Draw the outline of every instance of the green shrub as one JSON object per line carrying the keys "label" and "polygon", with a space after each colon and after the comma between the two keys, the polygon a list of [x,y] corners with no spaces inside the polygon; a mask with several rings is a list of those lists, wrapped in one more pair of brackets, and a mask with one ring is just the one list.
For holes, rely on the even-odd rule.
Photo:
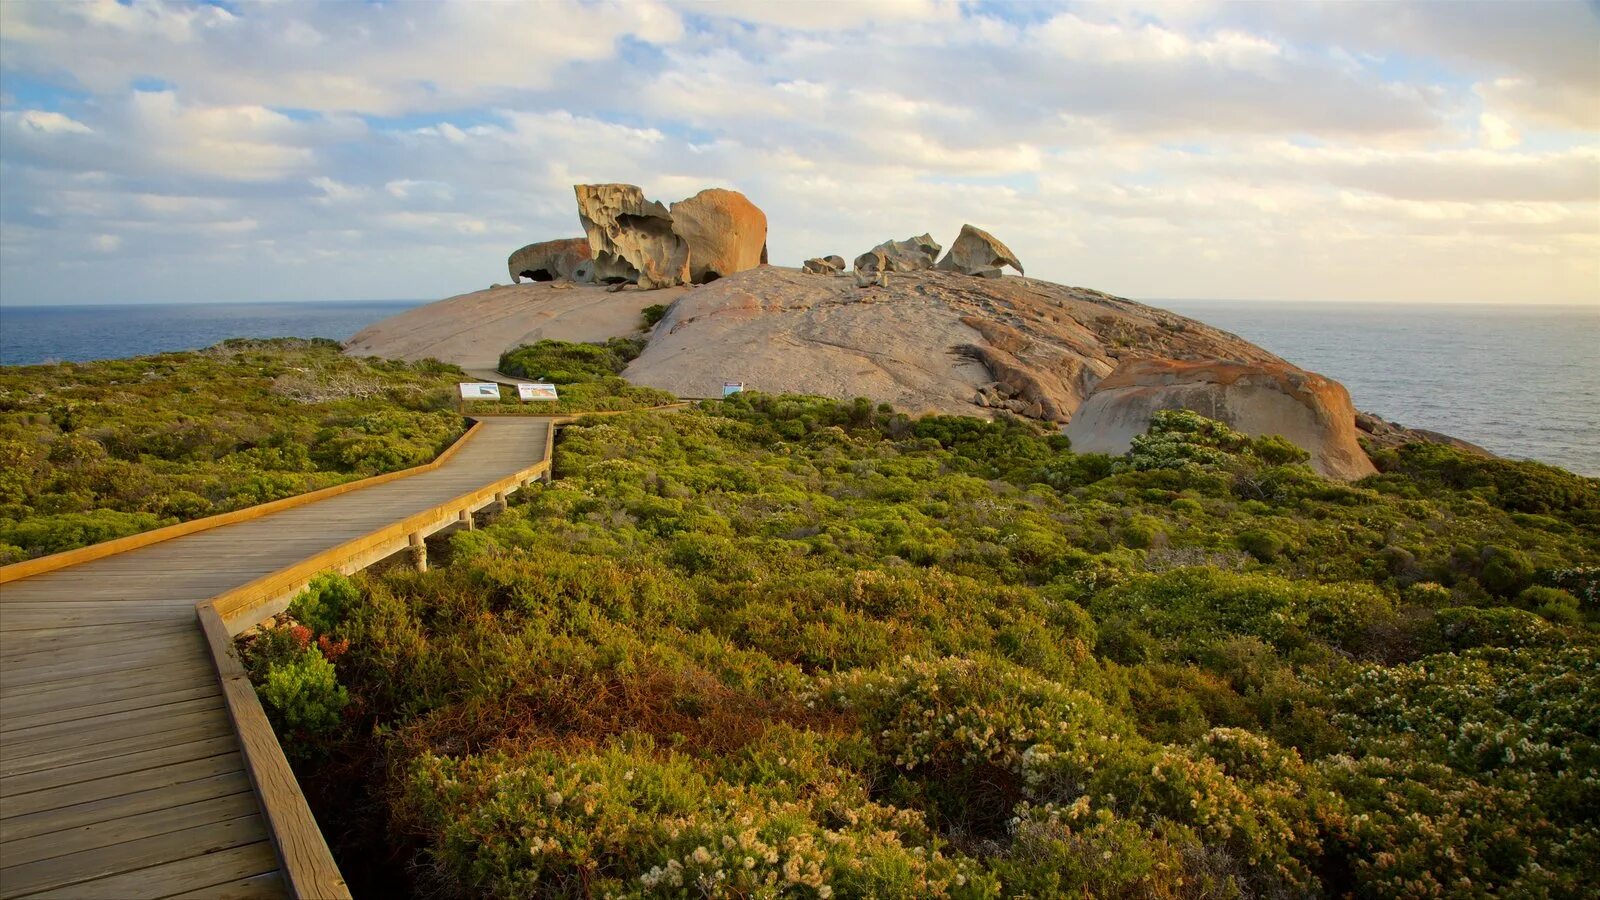
{"label": "green shrub", "polygon": [[1519,607],[1536,613],[1549,621],[1565,624],[1574,624],[1582,620],[1577,598],[1564,590],[1538,585],[1526,588],[1517,596],[1516,603]]}
{"label": "green shrub", "polygon": [[341,714],[349,699],[347,690],[338,683],[333,665],[313,647],[301,651],[289,661],[271,665],[257,690],[266,708],[285,729],[317,735],[326,733],[336,728],[341,720]]}
{"label": "green shrub", "polygon": [[1288,545],[1288,540],[1278,532],[1268,529],[1249,529],[1239,533],[1235,538],[1235,545],[1265,563],[1271,563],[1276,561]]}
{"label": "green shrub", "polygon": [[667,312],[669,307],[663,304],[653,304],[646,307],[641,311],[644,323],[646,328],[651,328],[664,317]]}
{"label": "green shrub", "polygon": [[292,599],[287,611],[291,617],[311,628],[317,636],[336,634],[354,606],[361,601],[361,591],[349,578],[337,573],[324,573],[313,578],[309,585]]}

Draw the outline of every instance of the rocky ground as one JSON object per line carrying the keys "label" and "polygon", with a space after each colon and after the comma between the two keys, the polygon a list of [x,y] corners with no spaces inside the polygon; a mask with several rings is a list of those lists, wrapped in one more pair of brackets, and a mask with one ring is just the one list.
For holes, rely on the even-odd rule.
{"label": "rocky ground", "polygon": [[[723,382],[739,382],[755,390],[869,398],[917,415],[930,412],[990,416],[1002,411],[1055,423],[1068,423],[1096,390],[1119,368],[1144,360],[1236,363],[1245,368],[1197,387],[1192,365],[1181,376],[1143,372],[1144,383],[1121,385],[1116,405],[1106,396],[1095,408],[1097,435],[1116,437],[1152,409],[1191,407],[1197,390],[1206,395],[1208,413],[1249,432],[1251,421],[1306,420],[1293,438],[1313,454],[1313,465],[1335,477],[1358,477],[1371,471],[1355,442],[1362,437],[1384,445],[1403,440],[1441,440],[1369,417],[1363,429],[1342,388],[1318,394],[1283,387],[1318,378],[1235,335],[1155,307],[1095,291],[1018,276],[980,277],[940,270],[882,273],[866,288],[850,273],[826,274],[762,265],[703,284],[650,290],[554,282],[498,286],[412,310],[364,329],[347,344],[347,352],[414,360],[432,356],[481,374],[494,368],[501,351],[544,338],[593,342],[640,332],[648,305],[669,306],[641,355],[623,373],[632,382],[689,397],[720,396]],[[1084,449],[1125,450],[1123,446],[1094,447],[1086,432]]]}
{"label": "rocky ground", "polygon": [[651,291],[630,290],[610,293],[605,286],[553,281],[495,286],[488,289],[460,295],[400,313],[363,329],[346,343],[346,353],[417,361],[430,357],[472,370],[494,369],[503,350],[547,338],[574,341],[601,341],[638,332],[642,325],[642,309],[653,304],[670,304],[686,290],[682,287]]}
{"label": "rocky ground", "polygon": [[741,381],[751,388],[845,397],[864,396],[912,412],[934,411],[981,415],[1000,409],[1064,423],[1091,390],[1126,357],[1221,358],[1252,362],[1282,361],[1237,337],[1163,310],[1089,290],[1020,277],[989,279],[931,270],[888,274],[886,285],[858,288],[850,275],[816,275],[779,267],[762,267],[687,291],[657,326],[645,351],[624,374],[631,380],[690,396],[703,396],[726,380]]}

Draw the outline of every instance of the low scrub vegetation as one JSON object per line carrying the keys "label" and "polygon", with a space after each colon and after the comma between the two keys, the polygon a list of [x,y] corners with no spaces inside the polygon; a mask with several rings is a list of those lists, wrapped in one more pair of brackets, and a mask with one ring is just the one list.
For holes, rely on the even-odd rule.
{"label": "low scrub vegetation", "polygon": [[[448,566],[423,574],[401,570],[319,581],[280,622],[246,641],[251,672],[357,889],[431,896],[1004,897],[1101,896],[1580,896],[1600,847],[1600,657],[1597,646],[1597,482],[1536,464],[1476,459],[1445,448],[1406,448],[1380,459],[1384,473],[1352,486],[1320,479],[1281,441],[1251,440],[1191,414],[1165,414],[1126,458],[1073,454],[1065,440],[1013,419],[909,418],[874,405],[747,393],[672,415],[638,413],[581,422],[562,433],[553,484],[531,490],[490,526],[452,536]],[[548,372],[570,361],[555,351],[539,358]]]}
{"label": "low scrub vegetation", "polygon": [[452,387],[462,376],[450,365],[347,358],[333,340],[230,340],[207,350],[96,362],[0,368],[0,563],[67,550],[173,523],[231,510],[426,462],[461,435],[464,423],[451,408]]}
{"label": "low scrub vegetation", "polygon": [[[519,405],[518,411],[539,414],[563,414],[596,411],[631,410],[674,403],[677,398],[668,392],[630,384],[619,375],[643,349],[644,338],[616,338],[602,344],[544,340],[507,351],[500,358],[499,371],[511,377],[557,385],[559,401],[540,401]],[[504,407],[518,402],[513,388],[502,390],[502,400],[500,404],[470,403],[471,410],[504,413]]]}

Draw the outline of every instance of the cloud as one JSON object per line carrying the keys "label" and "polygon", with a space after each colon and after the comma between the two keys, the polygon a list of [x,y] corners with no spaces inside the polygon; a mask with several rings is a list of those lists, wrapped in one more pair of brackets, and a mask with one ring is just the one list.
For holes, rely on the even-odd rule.
{"label": "cloud", "polygon": [[90,0],[79,3],[23,3],[8,5],[0,46],[7,68],[40,76],[67,71],[74,85],[101,95],[126,89],[139,79],[160,79],[200,103],[227,105],[248,97],[251,103],[271,107],[393,115],[489,102],[502,95],[549,86],[573,63],[596,63],[612,57],[620,40],[673,41],[683,31],[678,13],[654,0],[585,3],[572,0],[546,0],[534,6],[488,3],[420,3],[400,4],[239,2],[227,8],[204,3]]}
{"label": "cloud", "polygon": [[579,234],[571,186],[586,181],[631,181],[665,202],[713,185],[743,190],[769,214],[771,257],[781,264],[929,231],[946,243],[966,221],[999,234],[1040,276],[1140,296],[1293,296],[1488,299],[1521,277],[1542,298],[1600,303],[1600,123],[1592,120],[1593,25],[1566,8],[1527,3],[1526,23],[1499,7],[1329,6],[1203,5],[808,4],[684,3],[412,4],[106,3],[8,6],[0,42],[8,95],[0,104],[0,292],[8,302],[103,299],[86,263],[117,265],[119,297],[159,299],[442,296],[503,279],[505,254],[529,241]]}

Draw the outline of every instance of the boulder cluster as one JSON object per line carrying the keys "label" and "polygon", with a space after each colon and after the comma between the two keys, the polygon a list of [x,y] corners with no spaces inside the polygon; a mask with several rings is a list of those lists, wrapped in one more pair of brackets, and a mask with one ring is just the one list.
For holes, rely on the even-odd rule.
{"label": "boulder cluster", "polygon": [[708,189],[668,206],[646,199],[640,187],[624,184],[586,184],[574,186],[580,223],[586,237],[546,241],[528,245],[509,255],[508,266],[512,280],[591,282],[618,285],[632,283],[646,289],[705,283],[767,262],[765,214],[742,194],[732,190]]}
{"label": "boulder cluster", "polygon": [[[888,240],[858,256],[853,263],[856,286],[863,287],[887,285],[889,273],[935,269],[986,278],[1000,278],[1003,266],[1010,266],[1023,275],[1023,267],[1011,250],[990,233],[966,223],[954,243],[942,259],[938,256],[942,246],[927,233],[900,241]],[[810,259],[803,264],[803,270],[811,274],[830,275],[844,274],[843,258],[835,255]]]}

